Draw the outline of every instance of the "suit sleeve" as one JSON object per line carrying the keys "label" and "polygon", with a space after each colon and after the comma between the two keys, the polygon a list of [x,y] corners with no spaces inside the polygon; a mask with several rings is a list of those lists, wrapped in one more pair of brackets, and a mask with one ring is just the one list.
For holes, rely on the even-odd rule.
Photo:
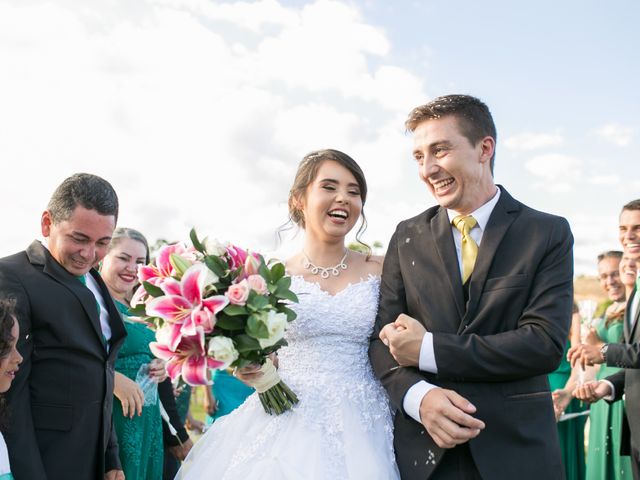
{"label": "suit sleeve", "polygon": [[517,380],[522,378],[550,373],[558,367],[563,354],[571,319],[573,290],[573,238],[566,219],[559,219],[549,225],[548,243],[539,247],[545,249],[535,271],[525,307],[517,319],[504,319],[518,326],[514,329],[490,335],[467,334],[462,335],[433,333],[435,357],[438,367],[438,378],[458,381],[496,382]]}
{"label": "suit sleeve", "polygon": [[19,369],[6,396],[11,414],[9,418],[10,426],[5,436],[10,459],[11,470],[16,478],[27,478],[31,480],[46,480],[46,474],[37,443],[31,410],[31,405],[29,381],[32,363],[33,339],[31,332],[31,316],[29,298],[21,283],[13,273],[3,265],[0,269],[0,296],[16,299],[16,315],[20,329],[20,336],[17,347],[23,359]]}
{"label": "suit sleeve", "polygon": [[119,448],[117,436],[113,422],[112,418],[111,426],[111,430],[107,447],[105,453],[105,473],[114,470],[122,470],[122,467],[119,455]]}
{"label": "suit sleeve", "polygon": [[612,343],[608,345],[607,356],[607,365],[612,366],[629,369],[636,369],[640,368],[640,343],[625,344]]}
{"label": "suit sleeve", "polygon": [[184,423],[178,413],[177,406],[173,392],[173,387],[170,379],[166,379],[158,385],[158,391],[161,403],[168,415],[172,426],[176,429],[178,437],[173,436],[163,420],[163,438],[165,445],[171,446],[175,446],[186,441],[189,437],[188,433],[184,427]]}
{"label": "suit sleeve", "polygon": [[370,342],[369,355],[374,372],[386,390],[394,407],[403,413],[403,400],[408,389],[424,379],[423,375],[414,367],[400,367],[378,336],[382,328],[389,323],[394,322],[399,314],[407,312],[404,284],[400,267],[397,245],[397,229],[390,241],[389,247],[384,262],[381,283],[379,308],[374,328]]}
{"label": "suit sleeve", "polygon": [[625,370],[620,370],[614,374],[609,376],[604,379],[608,381],[614,386],[614,394],[613,402],[621,400],[624,393],[625,381]]}

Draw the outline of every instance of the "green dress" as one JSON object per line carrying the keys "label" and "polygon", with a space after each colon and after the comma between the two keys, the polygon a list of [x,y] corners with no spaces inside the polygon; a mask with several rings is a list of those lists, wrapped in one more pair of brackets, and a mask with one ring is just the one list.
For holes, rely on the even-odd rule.
{"label": "green dress", "polygon": [[[611,404],[605,401],[599,401],[591,405],[590,416],[590,427],[587,460],[587,480],[610,480],[627,479],[632,480],[632,473],[630,457],[620,455],[622,419],[624,411],[624,401],[618,401]],[[597,335],[606,343],[620,343],[623,337],[623,321],[612,322],[606,327],[604,318],[597,327]],[[601,365],[596,377],[599,380],[619,371],[620,368]]]}
{"label": "green dress", "polygon": [[218,403],[217,409],[213,416],[207,415],[206,423],[211,424],[217,419],[230,413],[242,404],[248,396],[254,392],[253,388],[249,387],[233,376],[228,374],[226,370],[215,370],[213,373],[213,384],[211,387],[214,397]]}
{"label": "green dress", "polygon": [[[141,416],[135,415],[132,419],[123,417],[121,402],[114,397],[113,410],[113,422],[117,433],[121,463],[127,480],[157,480],[162,478],[164,453],[163,446],[162,426],[159,405],[159,400],[153,405],[143,407]],[[148,345],[155,340],[154,333],[143,324],[129,321],[125,318],[125,324],[128,335],[118,354],[115,366],[116,371],[135,381],[139,368],[154,359]],[[126,306],[116,301],[116,305],[121,313],[126,317],[128,310]]]}
{"label": "green dress", "polygon": [[[560,422],[557,425],[562,456],[566,478],[568,480],[581,480],[585,478],[584,428],[586,420],[586,416],[580,416],[575,418]],[[548,375],[551,391],[563,388],[571,375],[571,367],[566,358],[566,353],[570,344],[567,344],[560,364],[557,370]],[[573,398],[565,410],[565,413],[574,413],[586,410],[586,405],[582,402]]]}

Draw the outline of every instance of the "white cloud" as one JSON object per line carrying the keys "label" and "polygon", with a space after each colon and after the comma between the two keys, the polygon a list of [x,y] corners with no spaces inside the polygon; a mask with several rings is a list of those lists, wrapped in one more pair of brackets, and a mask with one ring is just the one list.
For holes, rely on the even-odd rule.
{"label": "white cloud", "polygon": [[[121,225],[140,228],[151,238],[184,239],[193,224],[200,232],[261,248],[271,248],[274,229],[286,220],[286,197],[299,159],[310,150],[329,147],[343,149],[361,163],[371,183],[383,192],[392,191],[405,178],[395,166],[410,142],[402,133],[405,112],[425,98],[422,79],[387,60],[391,44],[382,30],[365,22],[357,8],[340,2],[320,0],[302,7],[286,7],[275,1],[215,3],[203,0],[115,0],[109,3],[64,0],[0,3],[0,105],[0,146],[3,177],[15,180],[0,192],[1,205],[18,204],[14,211],[3,211],[3,220],[14,227],[1,246],[3,255],[22,248],[38,234],[38,218],[56,184],[75,171],[90,171],[111,180],[121,197]],[[382,218],[385,227],[389,236],[397,218]],[[385,199],[391,210],[397,199]]]}
{"label": "white cloud", "polygon": [[589,179],[589,182],[594,185],[610,186],[615,185],[621,183],[621,179],[619,175],[615,174],[604,174],[602,175],[596,175]]}
{"label": "white cloud", "polygon": [[625,147],[631,144],[636,130],[634,128],[614,123],[609,123],[597,129],[596,133],[607,142],[619,147]]}
{"label": "white cloud", "polygon": [[511,136],[505,139],[504,144],[507,148],[514,150],[521,150],[525,151],[539,149],[549,147],[556,147],[561,145],[565,142],[563,136],[558,133],[534,133],[526,132]]}
{"label": "white cloud", "polygon": [[558,154],[546,154],[536,156],[532,158],[525,163],[525,169],[541,180],[534,186],[552,193],[563,193],[573,191],[576,182],[581,178],[581,162],[577,159],[568,155]]}

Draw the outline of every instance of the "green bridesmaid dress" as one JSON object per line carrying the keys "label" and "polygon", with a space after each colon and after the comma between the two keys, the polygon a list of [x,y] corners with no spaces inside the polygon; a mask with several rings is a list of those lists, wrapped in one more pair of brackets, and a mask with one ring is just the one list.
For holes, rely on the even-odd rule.
{"label": "green bridesmaid dress", "polygon": [[[620,455],[622,419],[624,412],[624,404],[622,400],[611,404],[605,401],[599,401],[590,406],[590,422],[589,441],[587,457],[587,480],[632,480],[632,473],[630,457]],[[603,318],[597,327],[597,335],[606,343],[621,343],[623,336],[623,324],[622,320],[610,322],[608,326]],[[596,377],[599,380],[619,371],[620,368],[601,365]]]}
{"label": "green bridesmaid dress", "polygon": [[[557,425],[562,456],[567,480],[583,480],[585,476],[584,428],[586,420],[586,415],[559,422]],[[560,364],[557,370],[548,375],[551,391],[563,388],[571,375],[571,367],[566,358],[566,354],[570,344],[567,344]],[[582,402],[573,398],[565,410],[565,413],[574,413],[586,410],[586,405]]]}
{"label": "green bridesmaid dress", "polygon": [[212,392],[218,404],[216,411],[213,416],[207,415],[206,424],[211,424],[217,419],[230,413],[242,404],[248,396],[254,392],[254,389],[248,386],[233,376],[228,374],[226,370],[214,370],[213,375],[213,383],[211,386]]}
{"label": "green bridesmaid dress", "polygon": [[[127,480],[157,480],[162,478],[164,454],[163,449],[162,423],[159,406],[159,399],[152,405],[143,407],[141,416],[135,415],[132,419],[124,417],[120,401],[114,397],[113,410],[113,420],[118,439],[121,463]],[[144,324],[126,320],[128,310],[126,306],[116,301],[116,305],[125,318],[125,324],[128,335],[118,354],[115,366],[116,371],[135,381],[138,371],[143,364],[147,364],[154,358],[148,346],[150,342],[155,341],[154,333]]]}

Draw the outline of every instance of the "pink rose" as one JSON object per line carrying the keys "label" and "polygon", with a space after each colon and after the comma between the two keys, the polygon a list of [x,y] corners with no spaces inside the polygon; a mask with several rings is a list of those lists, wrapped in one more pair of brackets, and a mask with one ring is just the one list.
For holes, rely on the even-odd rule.
{"label": "pink rose", "polygon": [[249,276],[246,280],[249,287],[257,293],[261,295],[266,295],[268,292],[267,284],[262,276],[255,274]]}
{"label": "pink rose", "polygon": [[248,298],[250,290],[249,286],[246,280],[242,280],[242,281],[236,284],[231,285],[225,293],[225,295],[229,300],[230,303],[236,305],[244,306]]}

